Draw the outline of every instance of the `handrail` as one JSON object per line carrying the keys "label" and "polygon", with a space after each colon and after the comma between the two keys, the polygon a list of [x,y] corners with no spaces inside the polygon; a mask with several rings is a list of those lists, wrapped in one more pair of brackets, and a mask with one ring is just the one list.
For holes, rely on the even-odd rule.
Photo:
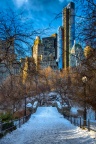
{"label": "handrail", "polygon": [[[20,118],[18,119],[8,121],[10,122],[6,122],[2,123],[1,121],[0,126],[0,133],[4,135],[6,132],[11,132],[17,128],[20,128],[22,124],[23,124],[28,121],[31,115],[31,112],[30,114]],[[13,125],[11,126],[10,126],[7,128],[3,130],[3,126],[6,124],[9,124],[8,123]]]}
{"label": "handrail", "polygon": [[64,114],[61,109],[60,109],[56,106],[58,110],[61,114],[63,114],[64,118],[68,119],[71,123],[75,125],[80,127],[81,128],[86,128],[90,131],[91,130],[95,132],[96,132],[96,122],[94,122],[90,120],[86,120],[86,126],[84,126],[84,119],[79,116],[74,116],[70,114],[66,115],[68,114]]}

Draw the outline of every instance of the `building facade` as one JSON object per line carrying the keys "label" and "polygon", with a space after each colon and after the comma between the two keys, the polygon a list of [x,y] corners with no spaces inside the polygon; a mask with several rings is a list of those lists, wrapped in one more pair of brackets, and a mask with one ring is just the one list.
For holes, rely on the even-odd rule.
{"label": "building facade", "polygon": [[64,43],[63,45],[64,41],[64,35],[63,37],[64,31],[64,29],[61,25],[58,29],[58,33],[57,44],[57,60],[56,60],[58,64],[58,69],[61,70],[63,69],[63,47]]}
{"label": "building facade", "polygon": [[50,67],[55,70],[56,69],[57,69],[56,59],[57,57],[57,35],[52,35],[51,37],[47,37],[42,39],[42,43],[44,48],[44,53],[41,64],[42,68]]}
{"label": "building facade", "polygon": [[21,66],[22,69],[21,74],[23,83],[25,84],[27,80],[31,79],[29,80],[31,80],[32,76],[34,76],[36,71],[36,66],[33,58],[31,57],[25,57],[27,58],[23,59],[23,65],[21,61],[22,68]]}
{"label": "building facade", "polygon": [[71,66],[74,67],[79,66],[82,62],[82,61],[84,58],[84,52],[80,44],[76,44],[74,40],[74,44],[72,48],[70,53],[71,55],[70,54],[71,62]]}
{"label": "building facade", "polygon": [[64,50],[63,51],[64,55],[63,59],[64,65],[65,70],[67,67],[71,67],[71,65],[70,52],[74,44],[75,36],[75,4],[72,2],[71,2],[67,5],[68,6],[64,8],[62,12],[62,21],[64,29],[64,47],[63,45]]}
{"label": "building facade", "polygon": [[34,42],[34,44],[32,48],[32,56],[34,59],[36,65],[36,69],[39,69],[40,65],[40,61],[42,60],[42,56],[44,53],[44,48],[41,42],[41,40],[39,36],[37,36]]}
{"label": "building facade", "polygon": [[[49,67],[50,67],[55,70],[56,69],[57,69],[56,59],[57,57],[57,34],[55,34],[49,37],[42,38],[42,41],[39,41],[40,38],[38,36],[36,39],[33,46],[33,54],[32,54],[36,64],[36,67],[38,67],[42,69]],[[39,44],[37,41],[36,43],[37,39],[38,37]]]}

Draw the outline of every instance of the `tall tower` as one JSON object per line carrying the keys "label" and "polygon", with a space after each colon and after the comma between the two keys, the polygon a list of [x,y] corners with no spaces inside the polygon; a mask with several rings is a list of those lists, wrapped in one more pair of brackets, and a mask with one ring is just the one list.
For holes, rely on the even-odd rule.
{"label": "tall tower", "polygon": [[62,19],[63,17],[62,21],[64,28],[64,44],[63,48],[64,46],[64,52],[63,50],[64,56],[64,60],[63,58],[64,63],[64,67],[66,70],[66,68],[71,66],[70,53],[71,49],[73,46],[75,38],[75,4],[72,2],[71,2],[67,5],[68,6],[64,8],[62,14]]}
{"label": "tall tower", "polygon": [[64,38],[64,35],[63,37],[64,31],[64,29],[61,25],[58,29],[58,33],[57,44],[57,60],[56,60],[58,64],[58,69],[61,70],[63,69],[63,46],[64,40],[63,42]]}

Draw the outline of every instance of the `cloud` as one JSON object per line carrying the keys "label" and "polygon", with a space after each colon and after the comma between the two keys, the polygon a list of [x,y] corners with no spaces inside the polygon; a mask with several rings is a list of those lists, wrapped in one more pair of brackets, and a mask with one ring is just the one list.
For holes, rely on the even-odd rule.
{"label": "cloud", "polygon": [[63,3],[67,3],[72,1],[70,0],[59,0],[60,3],[62,4]]}
{"label": "cloud", "polygon": [[[45,4],[47,8],[51,3],[54,3],[53,0],[47,1],[46,0],[13,0],[13,2],[14,2],[15,6],[19,7],[19,8],[25,5],[26,5],[26,7],[29,7],[30,8],[31,7],[34,10],[38,11],[38,8],[39,10],[43,10],[43,8],[45,7]],[[55,1],[58,1],[58,0]],[[27,5],[26,5],[27,4]]]}
{"label": "cloud", "polygon": [[26,3],[28,3],[28,0],[13,0],[13,2],[18,6],[16,7],[21,7],[22,6]]}
{"label": "cloud", "polygon": [[61,1],[61,3],[65,1],[63,0],[59,0],[60,3]]}
{"label": "cloud", "polygon": [[67,5],[69,0],[11,0],[14,2],[14,6],[15,6],[17,10],[21,11],[23,10],[25,14],[23,18],[22,17],[22,22],[26,22],[26,18],[28,22],[29,21],[32,21],[34,27],[42,28],[43,27],[49,27],[49,24],[52,28],[57,29],[58,26],[61,25],[62,21],[61,23],[61,17],[56,19],[57,20],[53,19],[60,13],[62,13],[62,8],[66,6]]}

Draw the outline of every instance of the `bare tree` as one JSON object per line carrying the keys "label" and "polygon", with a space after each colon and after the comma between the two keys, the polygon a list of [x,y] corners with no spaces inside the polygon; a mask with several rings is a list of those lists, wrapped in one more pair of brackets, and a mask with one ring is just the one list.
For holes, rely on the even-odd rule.
{"label": "bare tree", "polygon": [[15,64],[18,59],[19,61],[21,57],[25,57],[27,55],[31,53],[33,40],[34,40],[34,36],[38,35],[45,32],[47,30],[45,29],[34,29],[33,24],[33,22],[27,18],[25,18],[25,13],[23,12],[18,13],[9,8],[10,9],[3,10],[5,11],[0,11],[0,65],[0,74],[5,74],[5,71],[3,70],[2,72],[2,69],[6,69],[7,72],[8,70],[8,73],[13,74],[12,71],[14,63],[15,61]]}
{"label": "bare tree", "polygon": [[25,90],[25,87],[22,83],[22,81],[20,77],[18,76],[19,77],[15,76],[11,76],[7,78],[0,86],[0,95],[1,99],[0,100],[1,106],[0,108],[5,109],[9,109],[14,111],[15,106],[17,107],[20,102],[21,104],[21,101],[24,97],[25,93],[24,88]]}
{"label": "bare tree", "polygon": [[[96,90],[95,91],[96,83],[96,53],[95,51],[93,56],[92,54],[91,57],[86,59],[82,61],[82,65],[77,67],[73,69],[73,76],[71,77],[71,81],[73,92],[72,96],[71,98],[76,101],[80,104],[80,102],[82,106],[86,100],[87,107],[90,106],[92,106],[95,110],[96,108],[96,94],[95,96]],[[86,84],[83,83],[82,79],[85,75],[87,79]]]}
{"label": "bare tree", "polygon": [[[57,71],[54,76],[52,80],[53,85],[54,89],[60,96],[62,101],[62,105],[67,104],[70,108],[70,101],[68,97],[69,97],[70,85],[70,84],[69,80],[70,82],[69,78],[70,79],[68,74],[68,70],[67,69],[61,72]],[[58,78],[57,76],[58,74]]]}
{"label": "bare tree", "polygon": [[[18,13],[15,12],[10,9],[6,9],[8,10],[2,11],[0,13],[0,35],[1,45],[4,50],[5,48],[5,56],[4,54],[3,59],[6,58],[6,57],[10,51],[14,54],[13,52],[15,51],[19,56],[23,56],[21,55],[24,54],[26,55],[26,51],[31,50],[28,48],[31,48],[33,39],[34,39],[34,35],[35,36],[42,33],[43,31],[44,33],[44,30],[36,29],[36,31],[33,27],[33,22],[26,18],[25,18],[24,14],[25,16],[24,12]],[[2,62],[2,59],[1,60]]]}
{"label": "bare tree", "polygon": [[95,0],[81,0],[79,1],[75,0],[76,6],[76,14],[75,12],[76,16],[75,14],[76,24],[76,39],[80,41],[79,42],[86,46],[87,45],[91,46],[92,48],[96,48],[95,46],[96,44],[96,27],[95,29],[96,25],[96,4]]}

